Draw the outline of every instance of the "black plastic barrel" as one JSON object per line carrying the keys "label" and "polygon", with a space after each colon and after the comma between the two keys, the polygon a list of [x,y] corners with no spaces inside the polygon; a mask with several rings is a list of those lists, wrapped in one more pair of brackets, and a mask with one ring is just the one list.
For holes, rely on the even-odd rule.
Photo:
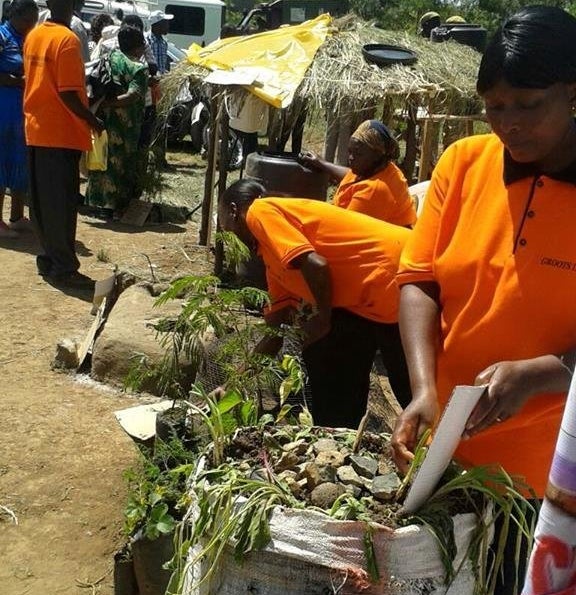
{"label": "black plastic barrel", "polygon": [[[264,185],[267,190],[268,195],[275,197],[309,198],[325,201],[329,182],[328,175],[322,172],[312,171],[302,166],[291,153],[255,152],[247,155],[245,170],[245,177],[255,179]],[[267,288],[264,263],[260,257],[253,255],[248,261],[239,265],[236,272],[238,277],[244,284],[264,289]]]}
{"label": "black plastic barrel", "polygon": [[459,23],[446,23],[432,30],[431,39],[434,42],[443,42],[450,39],[459,43],[473,48],[482,53],[485,49],[487,38],[487,31],[485,28],[475,24]]}
{"label": "black plastic barrel", "polygon": [[265,186],[270,196],[281,196],[325,200],[329,181],[328,175],[322,172],[312,171],[302,166],[292,153],[280,153],[256,152],[248,155],[245,168],[245,177],[254,178]]}

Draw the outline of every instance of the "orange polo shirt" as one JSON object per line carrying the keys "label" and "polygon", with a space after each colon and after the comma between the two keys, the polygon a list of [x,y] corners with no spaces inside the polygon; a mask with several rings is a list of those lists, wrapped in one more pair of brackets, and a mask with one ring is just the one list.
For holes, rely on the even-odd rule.
{"label": "orange polo shirt", "polygon": [[328,261],[332,285],[332,307],[344,308],[371,320],[386,323],[395,323],[398,319],[399,290],[395,279],[401,251],[411,231],[361,214],[347,211],[326,203],[309,199],[271,198],[255,199],[247,212],[246,223],[258,242],[258,250],[266,266],[267,281],[273,309],[279,309],[296,300],[314,304],[314,300],[300,271],[290,266],[296,257],[314,250]]}
{"label": "orange polo shirt", "polygon": [[360,179],[350,170],[341,181],[333,199],[333,204],[346,209],[362,213],[387,222],[402,226],[412,226],[415,222],[417,217],[413,200],[409,193],[407,182],[402,172],[394,163],[390,162],[384,169],[367,179]]}
{"label": "orange polo shirt", "polygon": [[[576,164],[554,177],[539,175],[528,166],[512,162],[496,135],[483,135],[462,140],[450,146],[441,158],[434,172],[423,210],[403,254],[398,277],[399,284],[427,281],[436,281],[440,288],[441,322],[441,344],[437,361],[437,382],[441,403],[445,404],[455,384],[472,384],[477,374],[489,365],[504,360],[516,360],[568,352],[576,346],[576,240]],[[459,446],[457,456],[464,464],[475,465],[499,462],[509,473],[523,476],[539,495],[543,495],[566,396],[562,394],[541,394],[530,399],[521,412],[506,422],[494,426]]]}
{"label": "orange polo shirt", "polygon": [[33,146],[88,150],[91,146],[90,129],[86,122],[75,115],[66,107],[59,95],[63,91],[76,91],[86,106],[88,102],[85,87],[85,74],[81,54],[80,43],[76,35],[64,25],[53,22],[45,22],[32,30],[26,38],[24,46],[24,61],[25,79],[24,102],[25,130],[27,144]]}

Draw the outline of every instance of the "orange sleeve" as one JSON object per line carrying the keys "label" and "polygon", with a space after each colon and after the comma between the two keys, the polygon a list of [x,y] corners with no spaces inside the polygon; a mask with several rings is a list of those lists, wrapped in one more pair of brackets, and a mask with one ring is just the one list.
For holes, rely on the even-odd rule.
{"label": "orange sleeve", "polygon": [[442,210],[452,172],[456,164],[455,151],[451,146],[442,156],[434,170],[429,188],[426,195],[423,210],[415,225],[413,232],[409,237],[401,256],[397,279],[398,285],[420,282],[435,281],[434,260],[437,242],[441,224]]}
{"label": "orange sleeve", "polygon": [[265,250],[278,260],[282,266],[288,268],[293,259],[305,253],[314,251],[314,247],[303,234],[295,222],[289,221],[283,213],[273,205],[255,199],[248,211],[246,221],[249,228],[259,244],[263,245]]}
{"label": "orange sleeve", "polygon": [[81,56],[80,42],[75,36],[67,38],[63,41],[58,53],[55,75],[56,79],[56,87],[59,92],[77,90],[82,90],[85,86],[85,76],[84,67]]}

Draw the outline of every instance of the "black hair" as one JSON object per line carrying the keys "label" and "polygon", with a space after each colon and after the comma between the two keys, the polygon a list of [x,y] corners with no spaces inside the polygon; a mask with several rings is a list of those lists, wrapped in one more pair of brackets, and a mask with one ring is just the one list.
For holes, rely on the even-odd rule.
{"label": "black hair", "polygon": [[16,17],[17,18],[29,14],[33,12],[38,12],[38,6],[34,0],[13,0],[5,7],[6,17],[9,19]]}
{"label": "black hair", "polygon": [[96,42],[100,40],[102,35],[102,30],[107,26],[114,25],[114,21],[110,14],[105,13],[96,15],[93,19],[92,18],[90,32],[92,40]]}
{"label": "black hair", "polygon": [[144,32],[144,23],[142,19],[139,15],[135,14],[128,14],[123,17],[122,24],[125,25],[135,27]]}
{"label": "black hair", "polygon": [[481,95],[503,80],[513,87],[521,88],[544,89],[556,83],[569,83],[576,82],[576,19],[564,10],[550,6],[530,6],[522,9],[506,20],[491,39],[482,58],[477,79],[477,91]]}
{"label": "black hair", "polygon": [[132,26],[122,25],[118,33],[118,43],[121,51],[126,54],[130,54],[134,50],[144,46],[145,42],[143,32],[137,28]]}
{"label": "black hair", "polygon": [[221,202],[224,206],[229,207],[231,203],[242,204],[250,204],[257,198],[264,196],[267,192],[265,187],[259,182],[254,179],[244,178],[230,185],[221,196]]}

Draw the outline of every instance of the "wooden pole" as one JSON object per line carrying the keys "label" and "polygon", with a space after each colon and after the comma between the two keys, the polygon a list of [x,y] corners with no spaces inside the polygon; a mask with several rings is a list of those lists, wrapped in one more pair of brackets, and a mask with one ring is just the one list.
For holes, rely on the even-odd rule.
{"label": "wooden pole", "polygon": [[217,163],[219,132],[219,122],[220,106],[219,93],[215,91],[211,92],[210,107],[210,136],[208,145],[207,166],[205,178],[203,202],[202,201],[201,224],[199,238],[199,245],[210,246],[212,231],[213,200],[215,172]]}
{"label": "wooden pole", "polygon": [[[430,179],[438,153],[439,136],[440,126],[439,122],[433,118],[427,117],[424,121],[423,131],[421,143],[419,171],[418,172],[418,183]],[[428,107],[428,115],[434,114],[434,107],[436,104],[435,98],[431,98]]]}
{"label": "wooden pole", "polygon": [[[218,206],[221,198],[227,186],[227,177],[231,156],[231,149],[229,146],[229,115],[222,101],[222,112],[220,118],[220,147],[218,165],[219,178],[218,179]],[[216,241],[215,246],[215,253],[214,274],[219,277],[221,276],[224,268],[224,247],[221,241]],[[217,219],[217,232],[221,229]],[[236,142],[241,142],[238,138]]]}
{"label": "wooden pole", "polygon": [[407,106],[407,113],[405,139],[406,145],[405,155],[401,165],[402,170],[409,183],[413,181],[418,149],[417,142],[417,136],[416,132],[417,128],[417,106],[412,98]]}

